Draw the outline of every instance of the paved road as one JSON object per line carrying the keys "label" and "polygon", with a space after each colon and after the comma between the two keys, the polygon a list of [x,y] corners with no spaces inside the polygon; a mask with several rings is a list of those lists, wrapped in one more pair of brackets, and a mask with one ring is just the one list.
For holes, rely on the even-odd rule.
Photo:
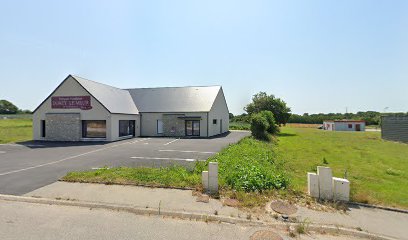
{"label": "paved road", "polygon": [[87,170],[94,168],[107,166],[111,167],[118,166],[152,166],[154,167],[178,164],[190,167],[194,165],[194,161],[199,160],[205,160],[210,156],[214,154],[230,144],[238,141],[243,137],[248,135],[248,132],[232,132],[226,135],[209,139],[186,139],[164,138],[137,138],[111,143],[62,143],[30,142],[23,144],[18,144],[0,145],[0,193],[5,194],[21,195],[46,185],[53,183],[70,171]]}
{"label": "paved road", "polygon": [[[147,239],[186,240],[195,239],[199,240],[204,239],[228,239],[239,240],[249,239],[256,232],[262,230],[268,230],[280,235],[286,240],[294,238],[287,237],[287,233],[275,229],[218,223],[207,223],[198,221],[182,220],[168,218],[164,218],[160,216],[142,216],[129,213],[100,209],[92,209],[77,207],[49,205],[15,202],[0,201],[0,238],[3,240],[22,240],[26,239],[35,240],[49,240],[61,239],[68,240],[73,239],[77,240],[82,239],[90,240],[119,239],[138,239],[142,240]],[[327,235],[302,235],[301,239],[308,240],[317,240],[322,239],[331,240],[354,239],[336,236],[332,236]]]}

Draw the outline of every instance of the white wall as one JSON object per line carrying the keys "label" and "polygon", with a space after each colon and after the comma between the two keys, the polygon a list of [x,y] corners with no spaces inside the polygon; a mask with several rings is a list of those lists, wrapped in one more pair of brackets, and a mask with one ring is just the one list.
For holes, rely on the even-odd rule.
{"label": "white wall", "polygon": [[[365,123],[363,122],[335,122],[335,131],[356,131],[356,125],[359,124],[360,126],[360,131],[365,131]],[[350,123],[352,127],[350,128],[349,128],[348,124],[349,126]]]}
{"label": "white wall", "polygon": [[[221,88],[219,92],[209,113],[209,136],[213,136],[219,134],[229,131],[229,112],[225,98],[222,88]],[[217,123],[213,125],[213,119],[217,119]],[[221,124],[221,118],[222,120],[222,127]]]}
{"label": "white wall", "polygon": [[334,129],[334,122],[323,122],[323,129],[326,130],[333,131]]}
{"label": "white wall", "polygon": [[174,112],[170,113],[141,113],[141,119],[140,117],[141,127],[140,125],[141,132],[141,136],[163,136],[163,134],[157,134],[157,120],[162,119],[163,119],[163,114],[183,114],[186,116],[199,116],[201,117],[200,124],[200,136],[202,137],[206,137],[207,135],[207,113],[203,112]]}

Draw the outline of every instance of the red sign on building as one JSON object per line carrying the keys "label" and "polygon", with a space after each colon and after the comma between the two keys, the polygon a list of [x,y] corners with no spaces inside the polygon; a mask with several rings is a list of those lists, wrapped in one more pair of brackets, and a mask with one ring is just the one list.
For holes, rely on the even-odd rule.
{"label": "red sign on building", "polygon": [[54,109],[76,109],[87,110],[92,109],[90,96],[58,96],[56,97],[52,97],[51,100],[51,107]]}

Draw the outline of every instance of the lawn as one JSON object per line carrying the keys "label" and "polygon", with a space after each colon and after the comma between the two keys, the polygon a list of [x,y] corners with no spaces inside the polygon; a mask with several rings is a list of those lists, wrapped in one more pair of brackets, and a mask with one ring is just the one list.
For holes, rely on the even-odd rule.
{"label": "lawn", "polygon": [[32,138],[32,120],[28,118],[17,118],[15,119],[0,119],[0,144],[7,143],[17,142],[31,140]]}
{"label": "lawn", "polygon": [[353,201],[399,207],[408,208],[408,144],[396,143],[382,140],[379,132],[334,132],[308,128],[299,128],[283,127],[281,131],[275,151],[279,159],[285,161],[285,165],[291,177],[291,187],[296,190],[306,191],[307,185],[306,172],[310,171],[314,171],[317,165],[325,165],[331,167],[335,176],[340,177],[344,177],[347,170],[347,177],[351,182],[351,197]]}

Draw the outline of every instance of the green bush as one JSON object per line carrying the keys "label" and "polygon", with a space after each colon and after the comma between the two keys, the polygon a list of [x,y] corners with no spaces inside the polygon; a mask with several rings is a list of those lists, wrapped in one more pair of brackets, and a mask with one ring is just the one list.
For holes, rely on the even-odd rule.
{"label": "green bush", "polygon": [[273,113],[270,111],[268,111],[264,110],[266,111],[261,111],[260,113],[267,121],[269,125],[269,126],[266,131],[271,134],[277,134],[279,131],[279,127],[275,120]]}
{"label": "green bush", "polygon": [[239,190],[243,190],[247,192],[256,191],[262,192],[263,190],[276,189],[281,189],[286,187],[288,182],[287,178],[281,174],[265,169],[260,166],[252,165],[239,165],[234,167],[225,177],[225,182],[229,185],[234,189]]}
{"label": "green bush", "polygon": [[219,164],[220,185],[239,191],[252,192],[261,192],[265,190],[276,189],[283,189],[287,187],[290,182],[285,170],[285,165],[283,161],[279,160],[274,152],[272,147],[274,143],[260,141],[250,137],[242,139],[238,144],[231,145],[216,155],[210,158],[208,161],[217,161]]}
{"label": "green bush", "polygon": [[263,115],[264,114],[256,113],[258,114],[253,114],[251,117],[251,127],[250,127],[252,135],[257,139],[262,140],[268,140],[269,138],[267,131],[268,127],[269,129],[269,124],[267,120]]}

